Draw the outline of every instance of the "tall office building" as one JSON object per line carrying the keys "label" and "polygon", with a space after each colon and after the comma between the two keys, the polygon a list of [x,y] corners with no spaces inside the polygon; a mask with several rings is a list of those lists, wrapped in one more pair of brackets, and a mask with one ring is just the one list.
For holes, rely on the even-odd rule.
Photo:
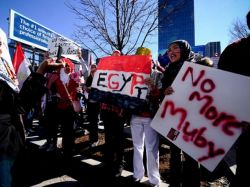
{"label": "tall office building", "polygon": [[221,50],[220,42],[218,41],[216,42],[210,42],[206,44],[205,49],[206,56],[211,57],[216,57],[220,56]]}
{"label": "tall office building", "polygon": [[159,20],[158,39],[158,52],[159,54],[163,54],[165,52],[168,45],[171,42],[178,39],[182,39],[186,40],[190,43],[191,47],[195,45],[195,38],[194,15],[194,0],[158,0],[159,8],[159,17],[158,22]]}

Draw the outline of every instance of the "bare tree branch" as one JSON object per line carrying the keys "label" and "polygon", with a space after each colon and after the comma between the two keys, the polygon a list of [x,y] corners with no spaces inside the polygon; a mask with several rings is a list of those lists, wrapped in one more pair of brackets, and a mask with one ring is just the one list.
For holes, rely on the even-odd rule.
{"label": "bare tree branch", "polygon": [[238,40],[242,38],[245,38],[250,34],[247,26],[245,22],[245,24],[241,21],[238,19],[237,20],[233,22],[232,27],[229,31],[229,32],[231,36],[231,42],[236,41],[234,40]]}
{"label": "bare tree branch", "polygon": [[[160,4],[158,4],[158,0],[139,0],[135,1],[129,0],[76,0],[77,4],[71,5],[73,4],[65,3],[69,8],[78,18],[82,22],[76,28],[74,35],[74,40],[91,50],[95,55],[96,57],[106,55],[110,55],[114,49],[118,49],[124,54],[130,54],[134,52],[137,47],[145,45],[150,42],[151,37],[156,37],[156,33],[158,26],[158,22],[162,21],[158,19],[159,11],[166,9],[169,0],[162,0]],[[176,7],[172,7],[168,13],[170,14],[179,9],[185,0],[179,0]]]}

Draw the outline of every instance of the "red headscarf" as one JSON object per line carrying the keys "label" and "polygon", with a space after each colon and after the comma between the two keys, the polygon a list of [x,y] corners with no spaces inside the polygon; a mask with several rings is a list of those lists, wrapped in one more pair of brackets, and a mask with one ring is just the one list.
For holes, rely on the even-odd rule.
{"label": "red headscarf", "polygon": [[74,70],[74,65],[70,59],[66,58],[62,58],[62,61],[68,64],[70,68],[70,72],[71,74]]}

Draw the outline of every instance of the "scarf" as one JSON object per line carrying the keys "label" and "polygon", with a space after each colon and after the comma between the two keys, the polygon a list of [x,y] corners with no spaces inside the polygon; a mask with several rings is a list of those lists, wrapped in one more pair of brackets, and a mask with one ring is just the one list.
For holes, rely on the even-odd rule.
{"label": "scarf", "polygon": [[18,83],[18,82],[13,71],[12,70],[9,66],[7,62],[7,61],[2,58],[0,58],[0,80],[3,81],[9,85],[12,89],[14,91],[18,93],[19,92]]}
{"label": "scarf", "polygon": [[0,80],[8,84],[13,91],[18,92],[19,92],[18,83],[17,79],[16,78],[15,73],[10,56],[7,42],[7,38],[5,33],[0,27],[0,40],[2,43],[1,49],[2,53],[0,55]]}
{"label": "scarf", "polygon": [[61,68],[60,73],[60,79],[64,85],[68,83],[69,81],[69,77],[70,79],[69,74],[66,74],[64,70],[64,68]]}

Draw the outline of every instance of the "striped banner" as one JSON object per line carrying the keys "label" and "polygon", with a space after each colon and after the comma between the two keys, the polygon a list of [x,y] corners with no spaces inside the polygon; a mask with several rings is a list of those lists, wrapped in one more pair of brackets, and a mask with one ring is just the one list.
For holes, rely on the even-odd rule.
{"label": "striped banner", "polygon": [[151,56],[133,55],[130,56],[111,56],[102,58],[99,63],[92,84],[91,89],[91,93],[89,94],[89,98],[100,102],[110,104],[121,107],[126,109],[139,111],[143,108],[146,103],[145,99],[147,95],[148,90],[148,86],[146,85],[144,80],[150,76],[151,68]]}

